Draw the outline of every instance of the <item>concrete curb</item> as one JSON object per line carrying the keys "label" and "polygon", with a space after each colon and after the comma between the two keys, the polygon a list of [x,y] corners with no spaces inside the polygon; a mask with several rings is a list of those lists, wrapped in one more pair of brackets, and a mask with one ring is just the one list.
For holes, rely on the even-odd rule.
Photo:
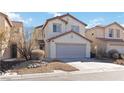
{"label": "concrete curb", "polygon": [[40,73],[30,74],[26,74],[13,76],[2,76],[1,75],[0,80],[14,80],[27,79],[35,78],[39,77],[43,78],[41,77],[51,77],[64,75],[68,73],[69,72],[64,72],[66,73]]}

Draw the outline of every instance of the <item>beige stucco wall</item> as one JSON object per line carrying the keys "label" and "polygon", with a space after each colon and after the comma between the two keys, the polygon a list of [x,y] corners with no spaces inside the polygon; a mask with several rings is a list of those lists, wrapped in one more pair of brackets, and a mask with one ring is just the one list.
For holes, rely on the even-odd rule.
{"label": "beige stucco wall", "polygon": [[[12,21],[13,26],[11,32],[10,45],[9,44],[10,50],[11,53],[11,45],[13,44],[17,44],[17,47],[20,47],[20,43],[22,46],[24,42],[24,34],[23,29],[24,31],[23,24],[24,23],[16,21]],[[21,56],[17,50],[17,57],[20,57]]]}
{"label": "beige stucco wall", "polygon": [[[47,39],[60,34],[66,31],[65,27],[66,29],[66,24],[62,21],[58,20],[60,19],[54,19],[56,20],[49,21],[44,30],[45,35],[45,39]],[[54,23],[58,23],[62,25],[61,29],[62,27],[62,31],[60,32],[53,32],[53,25]]]}
{"label": "beige stucco wall", "polygon": [[17,42],[19,42],[23,43],[24,41],[24,34],[23,29],[24,31],[23,24],[24,23],[20,22],[13,21],[12,23],[13,25],[11,33],[11,39],[15,40],[13,42],[19,43]]}
{"label": "beige stucco wall", "polygon": [[[114,25],[111,25],[105,28],[105,38],[109,38],[112,39],[110,38],[114,39],[112,38],[117,39],[124,39],[124,30],[116,24],[112,24]],[[110,28],[114,29],[114,37],[109,37],[109,29],[112,29]],[[116,33],[117,35],[116,29],[120,30],[120,38],[117,38]]]}
{"label": "beige stucco wall", "polygon": [[[88,29],[85,33],[86,37],[91,40],[92,40],[97,37],[98,38],[104,38],[105,36],[105,29],[101,27],[93,27],[95,28]],[[93,34],[95,35],[92,35]]]}
{"label": "beige stucco wall", "polygon": [[43,36],[42,27],[38,28],[35,28],[33,34],[32,33],[32,38],[31,38],[33,42],[33,47],[34,49],[39,48],[38,40],[43,40]]}
{"label": "beige stucco wall", "polygon": [[72,33],[65,35],[56,39],[55,39],[48,43],[49,47],[46,47],[47,49],[46,48],[48,55],[47,54],[48,58],[56,58],[56,43],[67,43],[70,44],[68,43],[72,44],[70,43],[79,44],[86,44],[86,57],[89,58],[90,56],[90,45],[91,43],[85,39],[80,37],[80,36],[77,35],[73,33]]}
{"label": "beige stucco wall", "polygon": [[104,38],[105,37],[105,33],[104,28],[100,27],[93,27],[95,28],[88,29],[85,33],[86,37],[90,40],[94,42],[91,43],[91,49],[92,53],[96,53],[96,47],[97,49],[101,49],[100,46],[101,46],[105,47],[102,45],[104,43],[100,43],[102,42],[97,39],[96,38],[96,37],[100,38]]}
{"label": "beige stucco wall", "polygon": [[86,28],[85,30],[85,25],[82,24],[76,20],[75,20],[72,18],[68,16],[62,18],[68,22],[66,30],[68,31],[71,30],[71,25],[74,25],[79,26],[79,33],[84,36],[85,36],[85,32]]}
{"label": "beige stucco wall", "polygon": [[[52,37],[60,34],[71,30],[71,25],[75,25],[79,26],[79,33],[84,36],[85,34],[85,26],[79,22],[75,20],[68,16],[66,16],[62,18],[68,22],[69,23],[65,24],[66,23],[58,19],[53,20],[49,21],[45,28],[43,32],[45,33],[45,40]],[[62,31],[60,32],[53,32],[53,25],[54,23],[58,23],[62,25]]]}
{"label": "beige stucco wall", "polygon": [[11,27],[7,20],[6,20],[5,16],[4,16],[0,14],[0,30],[5,31],[6,35],[5,33],[6,43],[5,41],[3,46],[2,44],[3,49],[1,54],[2,58],[2,59],[9,58],[10,58],[10,54],[9,43],[10,35]]}
{"label": "beige stucco wall", "polygon": [[35,28],[33,34],[32,38],[35,39],[40,40],[44,39],[43,38],[42,28]]}

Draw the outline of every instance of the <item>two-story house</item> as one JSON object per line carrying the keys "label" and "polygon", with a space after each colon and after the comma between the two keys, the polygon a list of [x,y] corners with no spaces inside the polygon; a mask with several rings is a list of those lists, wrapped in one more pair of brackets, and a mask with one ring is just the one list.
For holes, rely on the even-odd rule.
{"label": "two-story house", "polygon": [[44,40],[44,44],[45,44],[43,49],[45,50],[46,54],[46,58],[51,58],[49,59],[53,58],[62,59],[77,59],[90,58],[90,47],[91,41],[85,37],[85,27],[88,25],[83,22],[79,20],[73,16],[67,13],[67,14],[60,16],[54,17],[46,20],[45,24],[40,28],[43,29],[39,31],[41,31],[40,37],[41,41],[40,43],[43,43]]}
{"label": "two-story house", "polygon": [[0,51],[1,56],[0,54],[0,56],[2,59],[15,58],[20,57],[20,55],[17,50],[17,47],[19,47],[19,43],[23,44],[24,41],[23,24],[22,22],[12,21],[11,21],[7,15],[0,12],[0,31],[4,31],[5,33],[5,37],[4,37],[6,40],[6,42],[0,46],[2,49],[2,51]]}
{"label": "two-story house", "polygon": [[114,22],[110,24],[105,26],[96,26],[92,28],[88,29],[87,29],[86,33],[86,37],[91,40],[93,41],[91,47],[91,49],[92,53],[98,55],[96,56],[100,55],[100,53],[106,54],[107,52],[114,49],[121,53],[124,53],[124,27],[122,27],[119,23],[115,22]]}

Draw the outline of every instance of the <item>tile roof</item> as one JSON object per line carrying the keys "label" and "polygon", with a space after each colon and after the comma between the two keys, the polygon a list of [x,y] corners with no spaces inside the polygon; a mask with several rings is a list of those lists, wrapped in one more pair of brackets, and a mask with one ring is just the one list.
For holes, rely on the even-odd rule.
{"label": "tile roof", "polygon": [[13,27],[12,23],[7,15],[1,12],[0,13],[3,17],[4,15],[4,17],[12,28],[12,25]]}
{"label": "tile roof", "polygon": [[48,19],[47,20],[44,25],[43,28],[44,29],[49,21],[56,19],[58,19],[66,23],[67,24],[69,22],[65,21],[67,20],[61,19],[66,16],[70,16],[72,18],[76,20],[82,24],[86,26],[88,25],[86,24],[75,17],[71,15],[68,13],[67,14],[63,14],[65,15],[55,17]]}
{"label": "tile roof", "polygon": [[36,26],[35,29],[40,28],[44,27],[42,26],[44,25],[38,25],[40,26]]}

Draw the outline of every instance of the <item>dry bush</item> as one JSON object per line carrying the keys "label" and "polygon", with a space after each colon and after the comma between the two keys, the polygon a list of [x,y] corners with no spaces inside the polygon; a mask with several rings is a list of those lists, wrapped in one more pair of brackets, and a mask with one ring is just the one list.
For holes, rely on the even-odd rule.
{"label": "dry bush", "polygon": [[41,66],[43,67],[31,68],[29,69],[27,68],[16,69],[12,71],[14,72],[17,72],[19,74],[26,74],[39,73],[43,73],[54,72],[51,70],[52,69],[45,66]]}
{"label": "dry bush", "polygon": [[56,62],[52,62],[54,63],[49,63],[47,66],[50,68],[54,70],[58,70],[69,71],[78,71],[78,69],[68,64],[64,63]]}
{"label": "dry bush", "polygon": [[78,71],[78,69],[68,64],[64,63],[57,62],[53,62],[51,63],[46,64],[48,65],[44,65],[40,67],[34,68],[30,68],[30,69],[23,67],[25,68],[21,68],[15,69],[11,72],[17,72],[19,74],[25,74],[38,73],[44,73],[53,72],[55,70],[59,70],[71,72],[69,71]]}
{"label": "dry bush", "polygon": [[24,41],[24,43],[18,42],[19,47],[18,45],[17,49],[21,56],[25,58],[26,60],[27,61],[32,59],[31,56],[31,52],[33,49],[33,44],[31,40],[30,41],[26,42],[28,41]]}

